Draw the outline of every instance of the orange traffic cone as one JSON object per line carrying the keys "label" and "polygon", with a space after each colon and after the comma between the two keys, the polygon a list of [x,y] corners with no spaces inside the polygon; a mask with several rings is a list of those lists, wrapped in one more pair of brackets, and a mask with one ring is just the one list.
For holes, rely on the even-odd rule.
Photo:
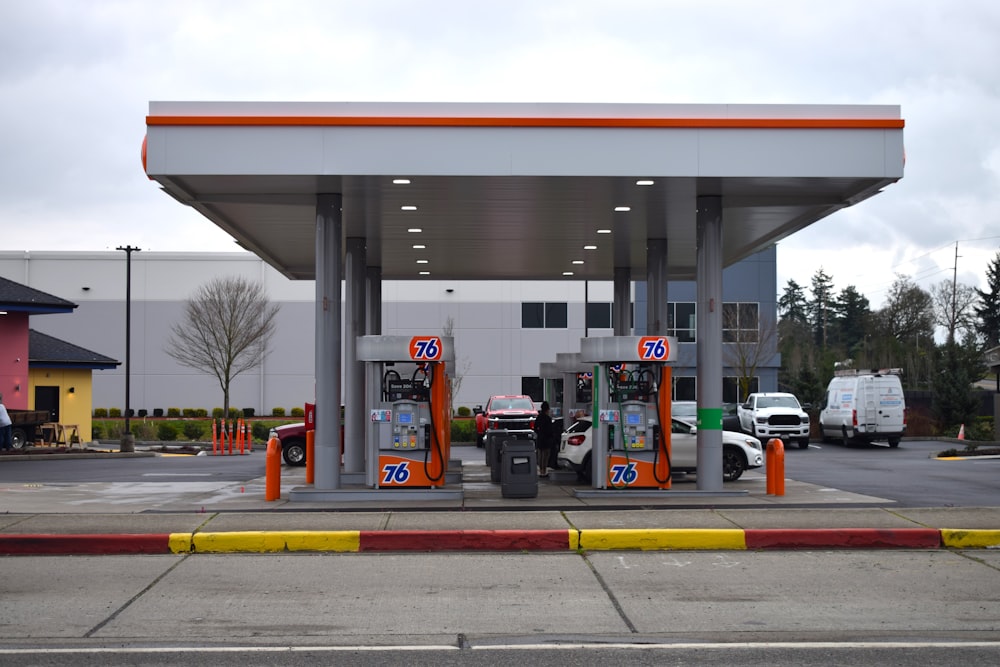
{"label": "orange traffic cone", "polygon": [[962,424],[958,433],[957,439],[961,440],[965,440],[965,437],[964,424]]}

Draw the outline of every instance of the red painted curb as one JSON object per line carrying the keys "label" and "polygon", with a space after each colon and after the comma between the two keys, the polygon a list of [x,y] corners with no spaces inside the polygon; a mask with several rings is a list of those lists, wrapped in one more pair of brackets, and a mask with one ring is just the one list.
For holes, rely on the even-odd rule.
{"label": "red painted curb", "polygon": [[123,554],[169,554],[169,534],[66,534],[62,535],[34,534],[0,534],[0,555],[100,555]]}
{"label": "red painted curb", "polygon": [[746,549],[848,548],[940,548],[942,544],[940,530],[916,528],[912,529],[745,529]]}
{"label": "red painted curb", "polygon": [[569,530],[463,530],[423,531],[419,530],[405,531],[361,531],[359,552],[398,551],[569,551]]}

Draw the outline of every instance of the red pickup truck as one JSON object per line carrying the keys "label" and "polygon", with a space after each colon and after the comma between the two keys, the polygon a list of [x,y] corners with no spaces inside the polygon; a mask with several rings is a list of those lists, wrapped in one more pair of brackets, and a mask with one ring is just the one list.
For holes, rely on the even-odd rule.
{"label": "red pickup truck", "polygon": [[[275,427],[270,430],[269,437],[277,437],[282,446],[282,455],[286,464],[296,466],[306,466],[306,438],[307,428],[305,423],[295,423]],[[344,434],[342,422],[341,425],[341,452],[343,455],[344,447],[343,438]]]}

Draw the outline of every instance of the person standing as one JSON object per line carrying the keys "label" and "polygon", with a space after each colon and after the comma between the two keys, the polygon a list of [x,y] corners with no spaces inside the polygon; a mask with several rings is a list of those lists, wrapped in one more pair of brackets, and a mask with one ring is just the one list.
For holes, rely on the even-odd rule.
{"label": "person standing", "polygon": [[12,434],[12,421],[6,408],[3,403],[3,397],[0,393],[0,450],[9,450],[13,449]]}
{"label": "person standing", "polygon": [[550,407],[547,401],[541,403],[539,413],[535,421],[536,441],[536,454],[540,478],[548,478],[548,470],[550,459],[555,453],[558,443],[558,437],[549,411]]}

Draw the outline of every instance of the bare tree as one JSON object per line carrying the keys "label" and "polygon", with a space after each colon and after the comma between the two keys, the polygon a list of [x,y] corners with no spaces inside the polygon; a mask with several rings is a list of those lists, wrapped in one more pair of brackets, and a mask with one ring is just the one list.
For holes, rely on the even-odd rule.
{"label": "bare tree", "polygon": [[232,380],[240,374],[259,365],[266,356],[268,344],[274,333],[278,306],[270,304],[261,285],[240,277],[215,278],[200,288],[186,304],[183,320],[173,325],[165,351],[180,364],[215,376],[223,393],[224,415],[229,415],[230,387]]}
{"label": "bare tree", "polygon": [[945,329],[947,342],[954,342],[961,339],[970,331],[975,332],[975,308],[978,298],[976,289],[968,285],[957,283],[951,280],[944,280],[931,287],[935,320],[935,324]]}
{"label": "bare tree", "polygon": [[726,364],[736,372],[740,392],[739,401],[745,400],[750,391],[753,379],[757,376],[759,367],[776,355],[778,328],[774,321],[759,315],[755,304],[747,304],[725,303],[723,309],[723,343],[723,353]]}

